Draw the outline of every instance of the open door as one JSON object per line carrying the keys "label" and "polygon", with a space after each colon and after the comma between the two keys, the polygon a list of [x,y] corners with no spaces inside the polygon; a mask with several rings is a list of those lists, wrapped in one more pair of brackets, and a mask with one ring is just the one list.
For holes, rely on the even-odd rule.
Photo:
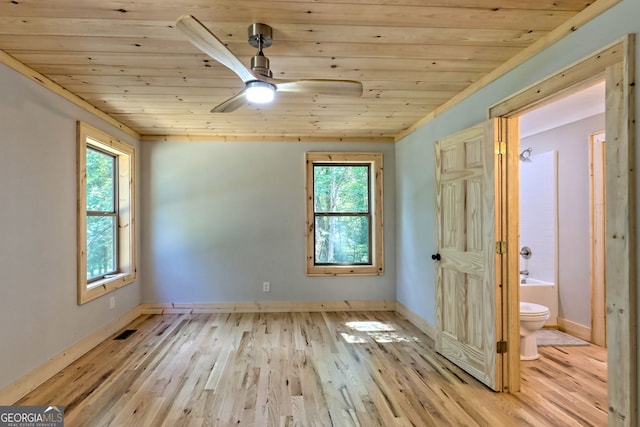
{"label": "open door", "polygon": [[506,244],[503,237],[505,187],[503,157],[505,145],[500,135],[506,119],[493,119],[435,142],[436,228],[436,248],[438,252],[433,257],[436,261],[436,350],[457,365],[495,391],[503,391],[503,361],[507,346],[504,338],[503,306],[506,300],[503,290],[502,281]]}

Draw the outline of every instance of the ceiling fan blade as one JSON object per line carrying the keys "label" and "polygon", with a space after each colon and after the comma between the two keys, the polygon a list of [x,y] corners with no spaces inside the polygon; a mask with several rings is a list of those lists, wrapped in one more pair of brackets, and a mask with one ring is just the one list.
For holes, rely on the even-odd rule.
{"label": "ceiling fan blade", "polygon": [[254,76],[242,63],[238,58],[229,51],[222,41],[221,41],[211,32],[201,22],[191,15],[183,15],[176,21],[176,26],[191,42],[195,46],[214,59],[234,72],[245,82],[255,80]]}
{"label": "ceiling fan blade", "polygon": [[248,104],[245,97],[245,92],[244,90],[234,96],[213,108],[210,112],[215,113],[225,113],[232,112],[244,105]]}
{"label": "ceiling fan blade", "polygon": [[276,85],[278,91],[295,92],[302,92],[323,95],[328,95],[349,96],[358,97],[362,96],[363,90],[362,83],[358,81],[346,80],[313,79],[305,80],[295,80],[289,81],[285,80],[269,79],[268,82]]}

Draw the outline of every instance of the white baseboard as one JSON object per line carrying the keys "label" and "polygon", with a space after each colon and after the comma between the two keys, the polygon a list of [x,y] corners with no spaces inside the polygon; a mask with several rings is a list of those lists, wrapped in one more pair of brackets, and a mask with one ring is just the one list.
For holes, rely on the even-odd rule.
{"label": "white baseboard", "polygon": [[134,320],[142,314],[139,305],[137,307],[109,323],[57,355],[42,365],[33,370],[6,387],[0,389],[0,405],[11,405],[66,367],[113,334]]}
{"label": "white baseboard", "polygon": [[186,303],[142,304],[140,308],[142,314],[173,314],[196,313],[244,313],[267,312],[311,312],[334,311],[396,311],[396,300],[380,300],[378,301],[319,301],[297,302],[292,301],[256,302],[205,303]]}
{"label": "white baseboard", "polygon": [[396,312],[404,317],[415,326],[423,332],[432,339],[435,339],[435,326],[418,315],[399,302],[396,302]]}
{"label": "white baseboard", "polygon": [[558,317],[558,329],[569,334],[586,341],[591,342],[592,336],[591,332],[591,328],[568,320],[560,317]]}

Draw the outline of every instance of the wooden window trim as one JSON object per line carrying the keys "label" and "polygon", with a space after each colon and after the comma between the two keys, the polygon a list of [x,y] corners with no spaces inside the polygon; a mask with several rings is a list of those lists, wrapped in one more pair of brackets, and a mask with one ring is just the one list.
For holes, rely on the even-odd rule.
{"label": "wooden window trim", "polygon": [[[309,152],[305,154],[306,168],[305,184],[306,200],[306,274],[310,276],[368,275],[380,275],[384,274],[383,235],[383,160],[382,153],[320,152]],[[318,265],[314,264],[315,253],[314,236],[315,232],[313,181],[313,166],[317,163],[334,163],[338,164],[361,163],[367,163],[371,165],[371,172],[370,177],[373,188],[371,195],[371,206],[372,220],[371,245],[372,263],[367,265]]]}
{"label": "wooden window trim", "polygon": [[[135,149],[131,146],[108,135],[82,122],[78,122],[77,129],[77,241],[78,248],[77,263],[77,293],[78,305],[83,304],[104,295],[133,282],[136,278],[135,219]],[[105,278],[88,283],[86,277],[86,236],[86,153],[87,145],[97,148],[105,152],[115,155],[118,168],[118,262],[118,273]]]}

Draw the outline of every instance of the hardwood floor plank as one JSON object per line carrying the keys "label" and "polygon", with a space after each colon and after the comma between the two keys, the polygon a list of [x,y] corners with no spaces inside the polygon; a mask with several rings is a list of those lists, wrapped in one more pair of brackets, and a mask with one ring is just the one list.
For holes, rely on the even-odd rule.
{"label": "hardwood floor plank", "polygon": [[126,327],[137,331],[127,339],[105,341],[19,401],[20,405],[64,405],[66,426],[367,426],[603,426],[607,423],[606,350],[596,346],[580,347],[542,347],[540,360],[522,363],[522,392],[510,394],[494,393],[434,351],[432,341],[404,318],[394,312],[298,312],[294,313],[233,313],[144,315]]}

